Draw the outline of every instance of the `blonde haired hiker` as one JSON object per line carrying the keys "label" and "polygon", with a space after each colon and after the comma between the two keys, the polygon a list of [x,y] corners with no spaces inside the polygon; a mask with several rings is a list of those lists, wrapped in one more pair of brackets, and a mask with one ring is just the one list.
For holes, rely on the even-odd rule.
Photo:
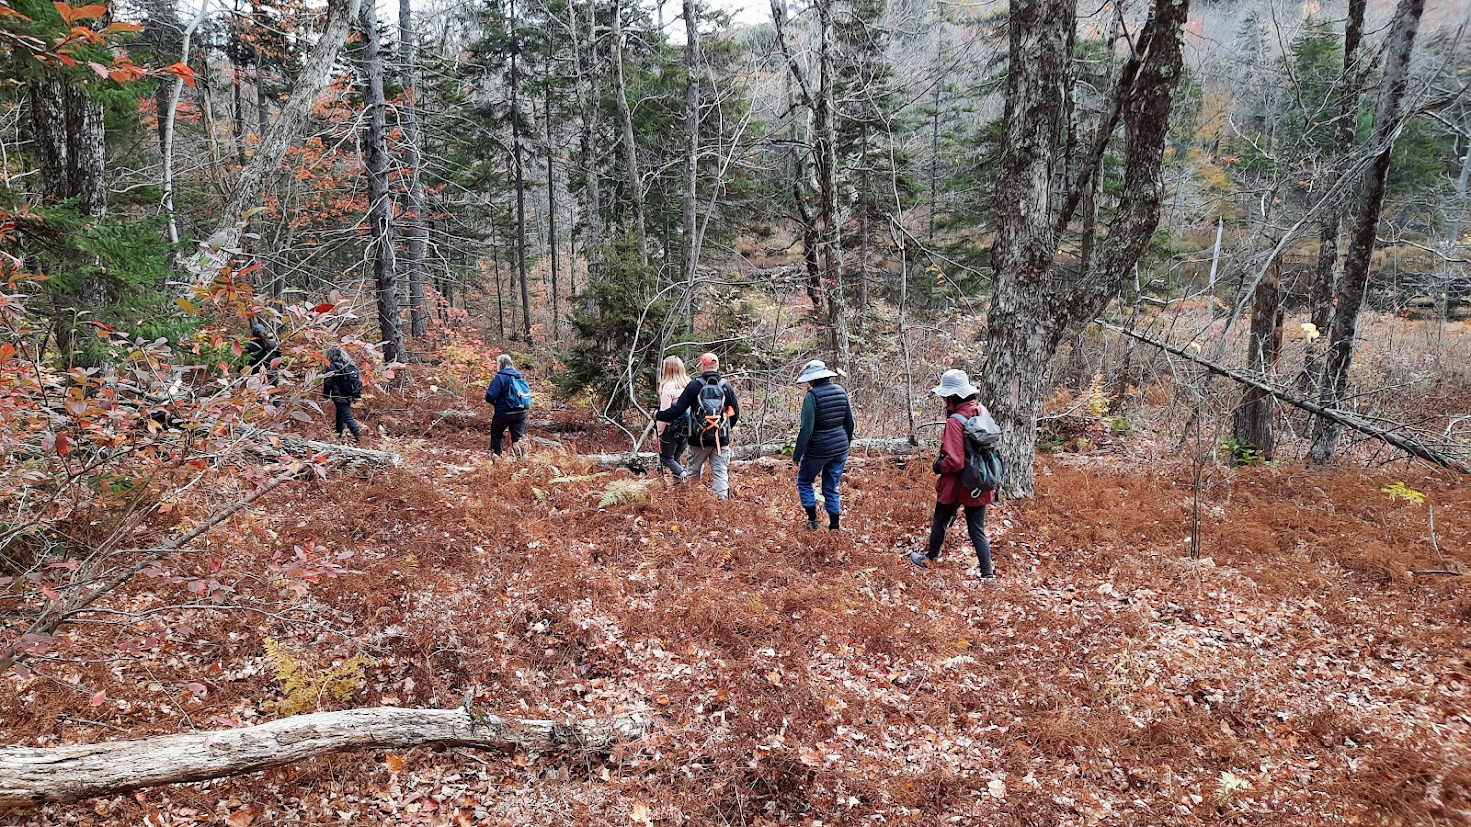
{"label": "blonde haired hiker", "polygon": [[[685,478],[685,469],[680,461],[683,455],[688,441],[690,416],[686,415],[668,423],[658,422],[661,464],[671,472],[676,482]],[[674,404],[690,382],[683,359],[672,355],[664,358],[659,388],[659,409],[663,410]]]}
{"label": "blonde haired hiker", "polygon": [[730,457],[730,431],[740,420],[740,407],[734,390],[720,375],[718,357],[713,353],[705,353],[699,360],[700,375],[692,380],[671,406],[658,412],[655,420],[668,423],[688,414],[692,420],[689,441],[690,462],[687,476],[698,479],[707,460],[711,464],[713,481],[712,489],[718,499],[725,499],[729,492],[728,468]]}

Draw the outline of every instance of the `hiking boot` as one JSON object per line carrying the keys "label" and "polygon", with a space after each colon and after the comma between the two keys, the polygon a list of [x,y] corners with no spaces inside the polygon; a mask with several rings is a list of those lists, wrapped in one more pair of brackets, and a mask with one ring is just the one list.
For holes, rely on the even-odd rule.
{"label": "hiking boot", "polygon": [[908,561],[915,567],[921,569],[925,569],[929,568],[930,558],[925,554],[919,551],[913,551],[908,556]]}
{"label": "hiking boot", "polygon": [[995,574],[980,574],[979,579],[983,585],[997,585],[997,578]]}
{"label": "hiking boot", "polygon": [[840,531],[840,515],[835,513],[831,513],[827,516],[829,517],[828,528],[831,531]]}
{"label": "hiking boot", "polygon": [[815,506],[811,507],[803,507],[806,514],[806,526],[809,531],[814,531],[818,529],[816,510]]}

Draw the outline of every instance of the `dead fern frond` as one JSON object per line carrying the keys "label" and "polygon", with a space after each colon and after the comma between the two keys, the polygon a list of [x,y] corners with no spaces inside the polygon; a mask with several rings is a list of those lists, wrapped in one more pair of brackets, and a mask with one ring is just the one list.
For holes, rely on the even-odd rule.
{"label": "dead fern frond", "polygon": [[633,480],[618,480],[607,484],[598,503],[598,508],[605,508],[615,505],[629,504],[647,501],[649,482]]}

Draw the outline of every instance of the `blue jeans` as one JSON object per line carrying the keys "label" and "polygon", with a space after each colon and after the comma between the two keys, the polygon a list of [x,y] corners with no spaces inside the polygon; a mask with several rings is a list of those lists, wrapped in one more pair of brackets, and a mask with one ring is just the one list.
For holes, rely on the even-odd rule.
{"label": "blue jeans", "polygon": [[840,514],[840,497],[838,489],[848,457],[848,452],[832,457],[820,457],[804,456],[799,465],[796,482],[800,500],[803,507],[816,507],[816,498],[812,487],[820,471],[822,477],[822,487],[825,510],[830,514]]}

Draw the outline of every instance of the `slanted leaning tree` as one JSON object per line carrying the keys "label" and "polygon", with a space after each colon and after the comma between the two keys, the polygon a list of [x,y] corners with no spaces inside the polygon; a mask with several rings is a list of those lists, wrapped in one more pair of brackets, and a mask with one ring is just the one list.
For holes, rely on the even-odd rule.
{"label": "slanted leaning tree", "polygon": [[[1002,452],[1008,468],[1006,494],[1023,497],[1032,494],[1037,412],[1050,362],[1064,337],[1096,317],[1116,294],[1151,239],[1159,219],[1163,154],[1176,85],[1182,73],[1181,41],[1189,0],[1155,0],[1115,84],[1107,113],[1091,134],[1081,135],[1069,111],[1073,99],[1070,68],[1077,24],[1074,0],[1016,0],[1011,5],[1004,138],[996,195],[997,235],[993,250],[995,289],[987,322],[978,386],[1003,430]],[[1081,203],[1100,190],[1102,160],[1118,125],[1123,124],[1123,165],[1110,225],[1072,265],[1059,265],[1060,244]]]}

